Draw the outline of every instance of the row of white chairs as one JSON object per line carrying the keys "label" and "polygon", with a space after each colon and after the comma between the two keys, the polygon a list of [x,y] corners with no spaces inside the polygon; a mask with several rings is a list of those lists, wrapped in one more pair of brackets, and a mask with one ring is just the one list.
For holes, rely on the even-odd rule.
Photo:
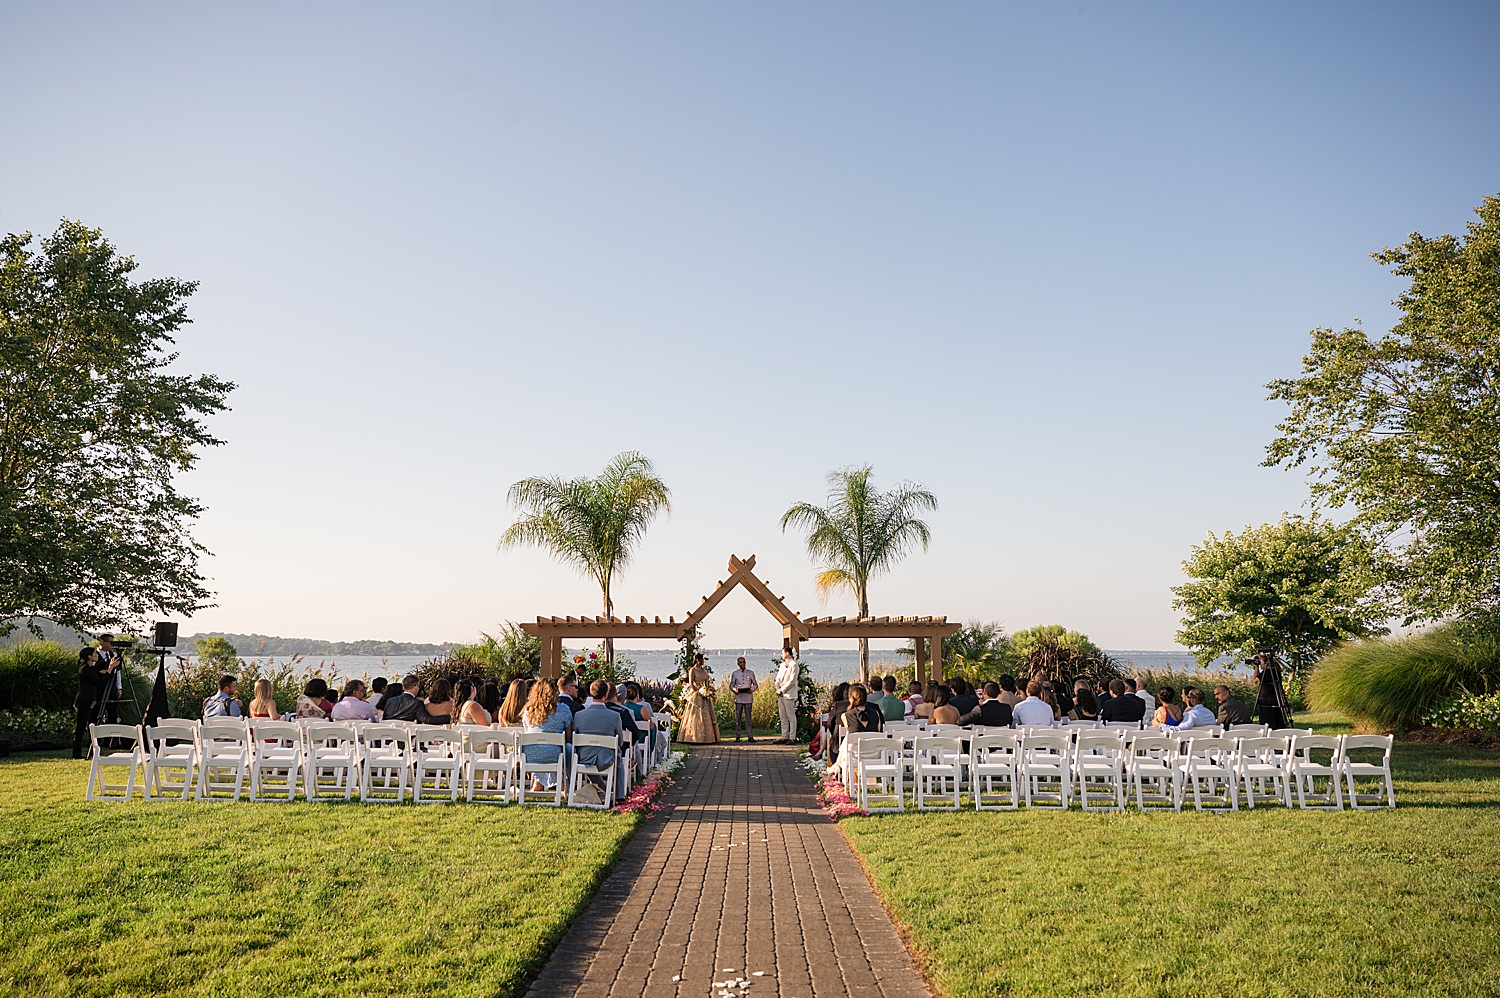
{"label": "row of white chairs", "polygon": [[[218,718],[202,722],[166,718],[150,726],[91,725],[91,764],[87,800],[130,800],[140,775],[143,800],[239,800],[246,790],[251,801],[293,801],[300,790],[308,802],[358,798],[367,802],[401,802],[409,795],[417,803],[464,800],[562,805],[565,795],[568,805],[607,808],[627,792],[637,766],[643,775],[665,755],[665,740],[654,738],[638,750],[625,748],[626,766],[587,767],[578,762],[580,748],[619,751],[614,738],[576,733],[569,744],[563,734],[527,732],[515,728],[423,725],[403,722],[284,721]],[[556,747],[554,763],[528,762],[524,749],[532,745]],[[603,783],[602,802],[585,802],[579,798],[584,777]],[[111,782],[108,774],[122,771],[123,782]]]}
{"label": "row of white chairs", "polygon": [[[991,728],[964,739],[950,734],[854,733],[847,736],[844,757],[859,805],[871,813],[905,810],[908,784],[917,810],[960,810],[965,791],[976,810],[1050,807],[1066,811],[1076,797],[1083,811],[1123,811],[1133,795],[1136,808],[1181,810],[1190,793],[1196,810],[1238,810],[1242,793],[1249,808],[1267,802],[1312,809],[1344,809],[1346,796],[1350,807],[1360,809],[1396,806],[1390,768],[1391,736],[1356,735],[1318,736],[1305,729],[1284,729],[1268,734],[1237,733],[1215,728],[1174,733],[1100,731],[1015,730]],[[1378,760],[1357,759],[1351,753],[1364,750],[1379,752]],[[1375,780],[1374,791],[1358,789],[1360,779]]]}

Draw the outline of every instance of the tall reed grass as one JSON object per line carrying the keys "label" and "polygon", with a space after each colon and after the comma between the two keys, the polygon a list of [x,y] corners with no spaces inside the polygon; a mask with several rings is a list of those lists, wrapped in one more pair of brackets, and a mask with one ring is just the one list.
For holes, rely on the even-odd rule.
{"label": "tall reed grass", "polygon": [[1313,710],[1333,710],[1343,713],[1361,728],[1382,731],[1402,730],[1421,725],[1423,716],[1452,692],[1490,693],[1500,682],[1500,633],[1461,624],[1449,624],[1406,636],[1373,639],[1346,644],[1327,654],[1314,670],[1308,682],[1308,697]]}

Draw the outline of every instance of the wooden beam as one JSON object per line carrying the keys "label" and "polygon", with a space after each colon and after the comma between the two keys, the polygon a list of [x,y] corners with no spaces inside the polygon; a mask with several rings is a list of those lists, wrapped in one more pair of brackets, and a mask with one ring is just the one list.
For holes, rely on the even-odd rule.
{"label": "wooden beam", "polygon": [[729,562],[730,576],[719,584],[711,595],[703,597],[699,607],[692,611],[683,622],[679,630],[680,634],[700,623],[742,580],[745,575],[749,573],[754,563],[754,555],[743,562],[731,554]]}
{"label": "wooden beam", "polygon": [[931,637],[931,677],[936,682],[941,682],[943,677],[942,668],[942,636],[934,633]]}
{"label": "wooden beam", "polygon": [[927,666],[928,660],[925,636],[919,635],[913,638],[915,654],[914,663],[914,676],[917,682],[923,682],[927,675]]}

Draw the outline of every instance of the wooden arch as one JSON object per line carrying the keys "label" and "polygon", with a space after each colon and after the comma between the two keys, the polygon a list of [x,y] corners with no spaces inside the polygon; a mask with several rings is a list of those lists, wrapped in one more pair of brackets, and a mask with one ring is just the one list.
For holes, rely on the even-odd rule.
{"label": "wooden arch", "polygon": [[960,630],[960,624],[947,622],[946,616],[904,617],[801,617],[790,609],[754,571],[755,555],[742,560],[731,554],[728,564],[729,574],[683,621],[628,617],[538,617],[535,622],[520,625],[528,634],[538,637],[542,643],[541,676],[554,679],[561,675],[563,642],[565,638],[672,638],[680,641],[688,630],[698,625],[737,586],[743,586],[783,627],[783,640],[797,649],[803,641],[825,638],[911,638],[915,647],[917,675],[926,670],[934,680],[942,680],[942,639]]}

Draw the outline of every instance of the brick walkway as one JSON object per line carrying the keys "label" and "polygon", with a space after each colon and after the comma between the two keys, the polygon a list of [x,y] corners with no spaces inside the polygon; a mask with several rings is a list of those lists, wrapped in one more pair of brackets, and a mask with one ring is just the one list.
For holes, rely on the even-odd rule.
{"label": "brick walkway", "polygon": [[[530,990],[529,998],[660,996],[667,998],[716,998],[723,989],[750,998],[827,998],[849,995],[871,998],[928,998],[929,993],[846,841],[818,806],[814,785],[799,767],[794,749],[769,745],[729,745],[697,747],[664,799],[675,808],[645,823],[590,906],[569,931]],[[744,978],[750,986],[721,988],[713,984]]]}

